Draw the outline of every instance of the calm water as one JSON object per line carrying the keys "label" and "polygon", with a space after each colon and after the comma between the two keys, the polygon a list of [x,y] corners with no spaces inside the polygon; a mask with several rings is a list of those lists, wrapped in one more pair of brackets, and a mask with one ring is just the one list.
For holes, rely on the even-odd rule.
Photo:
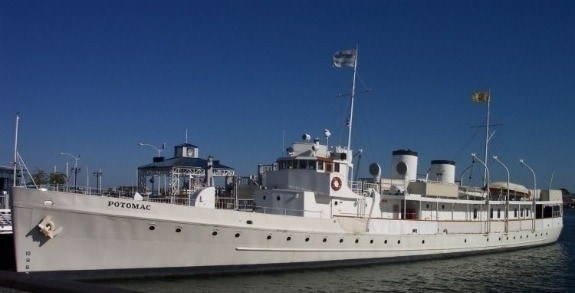
{"label": "calm water", "polygon": [[575,291],[575,209],[566,209],[564,220],[565,227],[558,243],[549,246],[512,252],[452,259],[416,262],[402,264],[374,265],[359,267],[335,269],[304,270],[276,273],[219,276],[137,280],[107,281],[105,285],[147,292],[306,292],[383,292],[426,291],[459,292],[464,291],[499,292],[534,291],[557,292]]}

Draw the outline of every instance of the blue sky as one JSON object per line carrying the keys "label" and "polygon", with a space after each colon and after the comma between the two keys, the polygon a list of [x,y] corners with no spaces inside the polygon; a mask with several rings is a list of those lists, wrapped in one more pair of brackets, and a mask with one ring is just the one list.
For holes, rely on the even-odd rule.
{"label": "blue sky", "polygon": [[[471,163],[470,152],[482,153],[483,129],[472,127],[485,124],[485,105],[470,102],[473,91],[491,90],[491,122],[497,125],[490,148],[509,167],[512,181],[533,187],[532,174],[517,161],[522,157],[536,171],[538,187],[548,187],[553,176],[552,187],[575,190],[573,147],[575,143],[575,1],[146,1],[0,1],[0,165],[12,165],[15,113],[20,113],[19,151],[30,169],[61,170],[74,160],[59,153],[81,154],[79,182],[85,184],[87,168],[91,186],[96,183],[92,172],[101,167],[103,187],[137,183],[137,167],[149,163],[156,152],[153,148],[137,146],[140,141],[154,145],[168,144],[163,156],[172,157],[174,145],[185,142],[187,129],[188,142],[200,147],[200,157],[213,156],[243,175],[256,174],[257,164],[274,162],[287,146],[307,132],[320,138],[325,127],[331,131],[330,145],[347,143],[346,121],[349,100],[336,95],[350,90],[352,70],[331,67],[331,57],[335,51],[359,47],[358,87],[369,87],[373,90],[356,98],[352,149],[364,149],[359,173],[366,177],[368,164],[375,161],[383,167],[383,176],[389,176],[391,151],[406,147],[419,153],[418,173],[425,173],[432,159],[456,160],[457,176]],[[505,170],[490,159],[491,181],[506,180]],[[480,168],[476,168],[471,179],[466,174],[464,182],[480,179]]]}

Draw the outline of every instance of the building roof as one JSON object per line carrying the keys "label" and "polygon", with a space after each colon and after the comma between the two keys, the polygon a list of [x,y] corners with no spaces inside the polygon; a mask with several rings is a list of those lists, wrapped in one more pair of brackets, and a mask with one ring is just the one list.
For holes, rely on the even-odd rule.
{"label": "building roof", "polygon": [[[175,157],[173,158],[167,159],[161,162],[155,162],[142,166],[138,167],[138,169],[143,169],[166,168],[178,167],[191,168],[206,168],[208,160],[200,158],[182,157]],[[224,169],[233,170],[233,168],[220,164],[220,160],[213,160],[213,168],[218,169]]]}

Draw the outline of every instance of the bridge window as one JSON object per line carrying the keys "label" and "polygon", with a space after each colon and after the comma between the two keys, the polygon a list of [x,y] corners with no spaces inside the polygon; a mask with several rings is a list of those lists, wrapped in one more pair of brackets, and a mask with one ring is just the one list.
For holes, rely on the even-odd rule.
{"label": "bridge window", "polygon": [[478,212],[477,208],[474,208],[473,213],[473,218],[476,219],[478,218]]}
{"label": "bridge window", "polygon": [[335,166],[334,171],[336,172],[340,172],[340,164],[339,163],[335,163]]}
{"label": "bridge window", "polygon": [[324,169],[324,165],[323,161],[318,161],[318,170],[322,170]]}

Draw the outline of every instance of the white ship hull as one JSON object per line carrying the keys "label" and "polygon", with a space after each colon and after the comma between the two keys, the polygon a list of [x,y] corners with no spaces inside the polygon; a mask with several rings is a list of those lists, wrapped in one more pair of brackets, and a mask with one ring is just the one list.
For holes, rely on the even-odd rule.
{"label": "white ship hull", "polygon": [[[346,217],[314,218],[201,208],[59,192],[14,188],[12,201],[17,272],[59,275],[71,278],[92,278],[155,275],[164,275],[264,270],[287,268],[329,266],[387,262],[493,252],[544,245],[556,242],[563,228],[562,217],[509,221],[506,234],[504,221],[448,221],[373,219],[367,223],[367,219]],[[49,222],[53,238],[47,237],[37,226],[42,222]]]}

